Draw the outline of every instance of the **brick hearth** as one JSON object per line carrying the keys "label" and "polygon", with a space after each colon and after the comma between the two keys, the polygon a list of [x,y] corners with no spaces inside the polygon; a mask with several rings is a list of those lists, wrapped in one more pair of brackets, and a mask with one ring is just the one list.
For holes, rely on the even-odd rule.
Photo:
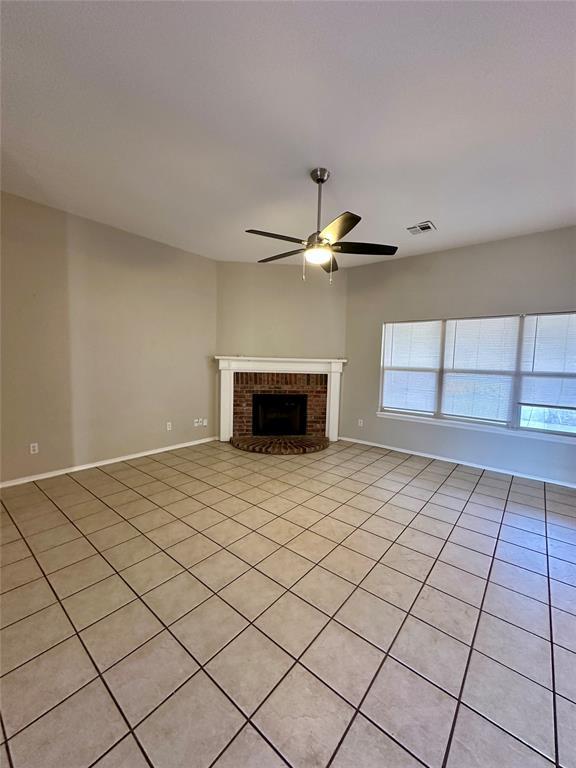
{"label": "brick hearth", "polygon": [[252,436],[252,394],[307,394],[307,427],[306,434],[313,436],[325,436],[326,430],[327,374],[241,372],[234,372],[233,418],[233,436],[238,437]]}

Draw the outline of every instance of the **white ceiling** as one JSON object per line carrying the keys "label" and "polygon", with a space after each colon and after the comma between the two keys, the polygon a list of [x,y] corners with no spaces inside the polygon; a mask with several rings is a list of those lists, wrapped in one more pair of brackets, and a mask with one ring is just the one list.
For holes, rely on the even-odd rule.
{"label": "white ceiling", "polygon": [[[567,225],[576,221],[576,175],[575,4],[560,2],[3,2],[3,187],[10,192],[216,259],[251,261],[291,248],[243,233],[249,227],[306,237],[315,227],[315,188],[306,173],[316,165],[326,165],[334,174],[325,189],[325,220],[349,209],[364,218],[349,239],[399,244],[402,256]],[[414,238],[404,228],[424,219],[433,219],[439,231]],[[372,257],[338,257],[348,266],[378,260]]]}

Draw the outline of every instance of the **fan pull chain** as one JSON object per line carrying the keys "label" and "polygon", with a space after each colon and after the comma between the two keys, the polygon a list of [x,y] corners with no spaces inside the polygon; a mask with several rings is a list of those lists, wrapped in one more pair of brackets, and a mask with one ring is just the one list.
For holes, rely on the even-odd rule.
{"label": "fan pull chain", "polygon": [[333,262],[334,258],[335,257],[331,256],[330,261],[330,267],[329,280],[329,284],[332,285],[333,279]]}
{"label": "fan pull chain", "polygon": [[306,279],[306,264],[305,251],[302,256],[302,280],[305,281]]}

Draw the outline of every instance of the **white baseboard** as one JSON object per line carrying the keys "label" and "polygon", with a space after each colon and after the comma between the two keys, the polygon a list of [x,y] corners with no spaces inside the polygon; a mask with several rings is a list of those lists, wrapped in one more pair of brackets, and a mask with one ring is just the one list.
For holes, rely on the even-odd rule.
{"label": "white baseboard", "polygon": [[209,437],[187,442],[144,451],[86,464],[69,467],[44,473],[18,478],[0,483],[0,488],[5,488],[39,480],[45,479],[86,469],[96,468],[102,466],[150,455],[192,446],[217,440],[216,436]]}
{"label": "white baseboard", "polygon": [[495,467],[477,464],[466,461],[462,461],[457,458],[425,453],[410,449],[363,440],[357,438],[345,437],[341,436],[339,440],[392,450],[432,459],[450,462],[481,469],[492,471],[524,478],[572,488],[576,488],[576,483],[564,482],[545,477],[524,474],[516,471],[512,472],[500,467]]}

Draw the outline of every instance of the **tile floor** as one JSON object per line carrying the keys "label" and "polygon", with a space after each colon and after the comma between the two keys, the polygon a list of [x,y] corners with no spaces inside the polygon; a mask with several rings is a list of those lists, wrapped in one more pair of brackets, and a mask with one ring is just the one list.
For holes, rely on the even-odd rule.
{"label": "tile floor", "polygon": [[535,768],[576,766],[576,490],[342,441],[317,454],[300,457],[257,456],[214,442],[5,489],[2,494],[2,731],[0,765],[15,768],[251,768],[323,768]]}

